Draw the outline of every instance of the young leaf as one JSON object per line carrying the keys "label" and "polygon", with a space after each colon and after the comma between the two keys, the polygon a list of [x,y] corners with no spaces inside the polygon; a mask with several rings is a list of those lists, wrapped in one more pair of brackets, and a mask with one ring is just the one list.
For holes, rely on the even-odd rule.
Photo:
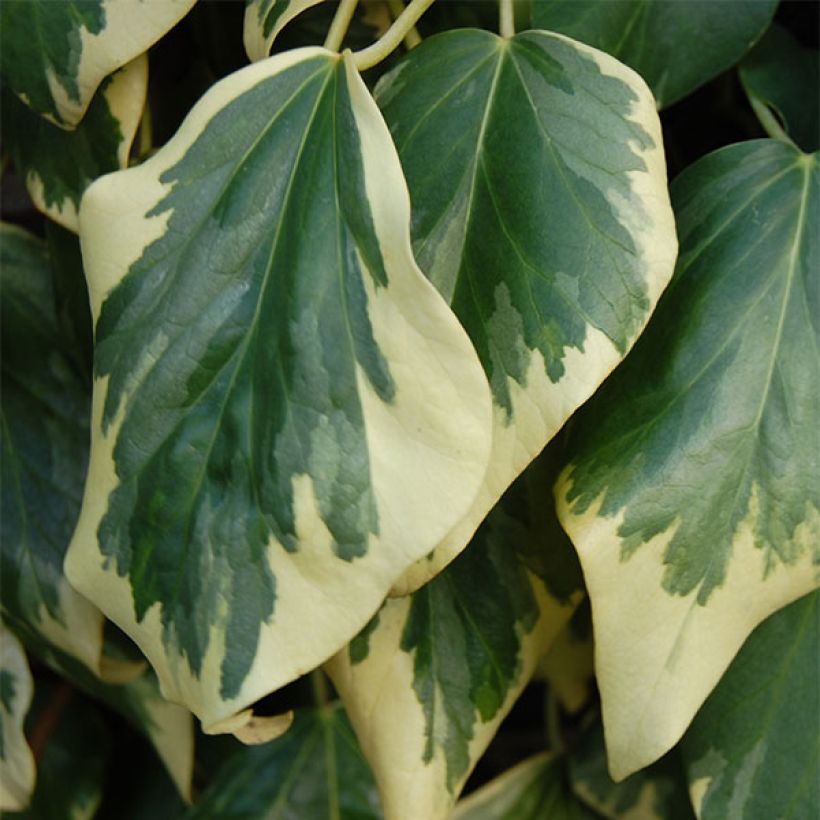
{"label": "young leaf", "polygon": [[739,66],[739,74],[749,100],[763,125],[772,136],[791,138],[804,151],[816,151],[820,137],[820,50],[803,46],[787,29],[773,24],[760,42]]}
{"label": "young leaf", "polygon": [[778,0],[682,0],[676,2],[658,0],[533,0],[532,22],[534,27],[549,29],[570,36],[609,53],[633,68],[644,77],[655,95],[659,109],[674,103],[738,61],[765,31],[778,4]]}
{"label": "young leaf", "polygon": [[78,515],[88,456],[90,397],[90,375],[75,355],[81,331],[72,318],[61,322],[54,291],[51,263],[46,243],[16,227],[0,225],[0,277],[3,297],[0,302],[2,337],[2,502],[0,558],[3,615],[20,634],[24,629],[32,642],[50,644],[76,658],[97,675],[103,674],[102,658],[103,614],[70,586],[62,572],[63,558]]}
{"label": "young leaf", "polygon": [[81,209],[81,233],[94,314],[97,318],[91,464],[80,522],[67,557],[67,576],[138,643],[156,669],[167,697],[185,704],[201,718],[207,731],[237,731],[251,716],[245,707],[327,659],[364,627],[397,577],[410,563],[428,553],[472,503],[487,465],[491,406],[486,380],[465,332],[413,261],[409,233],[409,197],[386,126],[349,57],[310,47],[246,67],[219,83],[197,104],[172,141],[143,165],[102,178],[87,190]]}
{"label": "young leaf", "polygon": [[343,710],[337,706],[297,712],[292,728],[283,737],[262,746],[242,749],[228,761],[199,801],[185,816],[185,820],[216,818],[220,820],[238,820],[251,817],[285,817],[331,820],[338,818],[362,820],[381,820],[378,796],[372,776],[362,756]]}
{"label": "young leaf", "polygon": [[542,753],[525,760],[459,802],[451,820],[543,820],[547,818],[560,818],[564,820],[592,820],[595,816],[567,789],[564,760],[549,753]]}
{"label": "young leaf", "polygon": [[185,16],[196,0],[153,0],[149,3],[107,0],[5,0],[0,7],[0,77],[5,85],[34,111],[64,128],[74,128],[83,117],[97,89],[104,78],[144,52]]}
{"label": "young leaf", "polygon": [[324,0],[249,0],[245,10],[243,40],[246,52],[251,62],[268,58],[274,40],[280,31],[293,19],[304,11]]}
{"label": "young leaf", "polygon": [[629,350],[673,271],[676,249],[674,222],[668,198],[661,134],[653,99],[639,77],[610,57],[562,37],[542,32],[524,32],[507,41],[485,31],[459,30],[428,38],[383,79],[375,92],[396,142],[412,195],[414,251],[422,269],[450,303],[472,339],[492,386],[494,406],[493,451],[485,482],[471,510],[437,548],[434,557],[415,566],[393,590],[398,595],[417,589],[458,554],[496,500]]}
{"label": "young leaf", "polygon": [[32,699],[33,687],[31,675],[23,648],[13,634],[0,621],[0,810],[19,810],[28,806],[35,783],[35,762],[23,731],[23,724]]}
{"label": "young leaf", "polygon": [[142,55],[102,82],[82,121],[73,132],[61,129],[34,113],[9,92],[3,92],[3,140],[12,155],[35,205],[40,211],[72,231],[78,231],[77,212],[82,194],[91,181],[104,174],[127,166],[129,151],[142,115],[147,86],[148,56]]}
{"label": "young leaf", "polygon": [[327,666],[378,781],[387,818],[446,818],[467,777],[529,679],[540,657],[567,621],[581,596],[580,567],[550,508],[544,506],[544,493],[552,480],[543,481],[546,463],[542,459],[527,471],[480,527],[469,547],[442,573],[413,595],[387,601],[370,625]]}
{"label": "young leaf", "polygon": [[611,771],[617,780],[655,760],[676,742],[749,633],[764,617],[817,586],[820,557],[820,486],[816,442],[816,409],[820,404],[820,378],[817,339],[818,200],[820,194],[818,156],[806,156],[785,144],[766,139],[728,147],[705,157],[681,175],[672,186],[681,240],[681,256],[675,278],[635,351],[574,422],[570,447],[572,461],[556,487],[561,520],[579,551],[594,614],[597,678],[601,691]]}
{"label": "young leaf", "polygon": [[681,750],[688,770],[692,800],[702,820],[719,820],[735,813],[747,818],[812,817],[820,803],[820,780],[817,775],[820,752],[817,718],[820,713],[820,692],[817,685],[818,660],[820,656],[819,593],[815,592],[774,614],[755,630],[699,713],[682,741]]}

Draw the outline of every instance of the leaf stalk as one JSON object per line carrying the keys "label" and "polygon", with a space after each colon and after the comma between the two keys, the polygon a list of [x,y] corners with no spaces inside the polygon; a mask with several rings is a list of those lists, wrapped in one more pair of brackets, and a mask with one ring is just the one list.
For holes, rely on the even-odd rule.
{"label": "leaf stalk", "polygon": [[346,34],[359,0],[341,0],[333,19],[324,43],[324,47],[329,50],[338,52]]}
{"label": "leaf stalk", "polygon": [[372,45],[353,54],[353,58],[357,69],[363,71],[377,65],[395,50],[427,9],[431,6],[434,0],[412,0],[383,36]]}

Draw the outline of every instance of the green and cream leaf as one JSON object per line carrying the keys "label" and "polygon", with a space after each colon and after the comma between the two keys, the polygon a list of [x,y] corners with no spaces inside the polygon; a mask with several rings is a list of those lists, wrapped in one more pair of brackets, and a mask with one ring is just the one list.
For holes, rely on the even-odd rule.
{"label": "green and cream leaf", "polygon": [[820,654],[820,593],[814,592],[767,618],[749,638],[681,741],[681,752],[688,771],[692,801],[700,818],[714,820],[735,816],[754,818],[785,817],[812,817],[820,803],[820,735],[817,730],[817,718],[820,713],[820,690],[817,685]]}
{"label": "green and cream leaf", "polygon": [[561,36],[542,32],[524,32],[507,41],[484,30],[452,31],[426,39],[380,82],[375,92],[399,151],[413,202],[413,248],[422,269],[452,306],[476,347],[494,394],[493,450],[485,482],[470,511],[438,547],[433,557],[412,568],[393,590],[397,595],[416,590],[461,551],[493,504],[627,352],[644,325],[673,270],[676,251],[675,227],[668,197],[662,140],[654,101],[641,78],[613,58]]}
{"label": "green and cream leaf", "polygon": [[64,128],[75,128],[82,119],[98,88],[105,78],[143,53],[187,14],[196,0],[153,0],[149,3],[121,0],[5,0],[0,7],[0,76],[4,85],[28,105],[32,110]]}
{"label": "green and cream leaf", "polygon": [[548,503],[543,503],[552,480],[544,480],[546,463],[543,457],[523,475],[479,529],[468,548],[439,575],[411,596],[389,599],[366,629],[327,665],[379,784],[387,819],[424,817],[431,820],[448,817],[462,786],[535,669],[539,659],[568,620],[581,597],[580,566]]}
{"label": "green and cream leaf", "polygon": [[607,52],[630,66],[643,76],[652,90],[661,108],[677,101],[734,64],[746,53],[768,27],[779,0],[680,0],[571,0],[533,0],[532,26],[559,32]]}
{"label": "green and cream leaf", "polygon": [[33,695],[33,682],[23,647],[12,633],[0,621],[0,811],[23,810],[29,803],[34,788],[36,775],[34,759],[24,734],[23,726]]}
{"label": "green and cream leaf", "polygon": [[731,146],[707,156],[683,173],[672,186],[681,240],[681,255],[675,278],[634,353],[573,422],[570,464],[556,488],[562,522],[578,549],[593,610],[596,662],[611,770],[617,780],[650,763],[675,744],[750,632],[767,615],[817,587],[820,558],[820,479],[816,443],[816,410],[820,403],[820,362],[816,324],[820,179],[817,155],[807,156],[784,143],[766,139]]}
{"label": "green and cream leaf", "polygon": [[268,58],[274,40],[281,30],[292,20],[306,10],[324,1],[322,0],[249,0],[245,10],[243,37],[244,46],[249,59],[254,62]]}
{"label": "green and cream leaf", "polygon": [[102,82],[82,121],[74,130],[67,131],[37,115],[10,93],[4,93],[2,129],[4,144],[11,154],[35,205],[40,211],[70,230],[77,232],[79,203],[85,188],[98,177],[127,166],[130,148],[140,122],[146,97],[148,60],[146,55],[142,55]]}
{"label": "green and cream leaf", "polygon": [[190,113],[174,138],[143,165],[101,178],[84,195],[79,224],[97,331],[91,463],[81,518],[66,561],[68,578],[138,643],[157,671],[165,694],[198,714],[207,731],[235,731],[250,719],[249,705],[335,654],[368,622],[401,572],[432,549],[471,505],[483,477],[489,455],[491,410],[488,386],[475,352],[454,315],[415,265],[410,246],[409,197],[389,132],[350,58],[314,48],[292,51],[247,67],[214,86]]}

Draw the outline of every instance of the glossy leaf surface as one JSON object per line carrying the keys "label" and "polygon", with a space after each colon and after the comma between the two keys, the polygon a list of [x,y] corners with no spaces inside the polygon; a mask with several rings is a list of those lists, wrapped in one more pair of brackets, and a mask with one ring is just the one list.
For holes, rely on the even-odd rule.
{"label": "glossy leaf surface", "polygon": [[771,616],[754,631],[700,711],[682,741],[681,750],[687,765],[693,802],[703,820],[718,820],[736,812],[747,818],[788,817],[811,817],[820,803],[820,735],[817,730],[817,717],[820,713],[820,691],[817,686],[818,660],[820,653],[820,593],[814,592]]}
{"label": "glossy leaf surface", "polygon": [[593,610],[598,678],[612,774],[619,779],[656,759],[676,742],[751,630],[767,615],[817,586],[820,560],[820,472],[816,442],[816,409],[820,404],[820,359],[818,355],[818,213],[820,178],[817,159],[778,141],[761,140],[728,147],[705,157],[677,178],[672,189],[681,239],[681,255],[676,275],[639,347],[574,422],[570,465],[558,485],[559,515],[579,551]]}
{"label": "glossy leaf surface", "polygon": [[49,122],[32,111],[8,91],[3,94],[3,139],[37,208],[48,216],[72,231],[78,231],[77,214],[82,193],[93,180],[104,174],[127,166],[129,151],[142,115],[147,87],[147,57],[142,55],[104,81],[95,95],[82,122],[73,131],[67,131]]}
{"label": "glossy leaf surface", "polygon": [[167,695],[191,708],[209,731],[235,731],[248,721],[247,706],[325,660],[364,627],[401,571],[430,550],[472,503],[487,464],[491,405],[487,384],[470,342],[450,310],[416,267],[409,244],[409,203],[401,169],[380,114],[349,59],[315,48],[289,52],[241,70],[214,86],[192,111],[173,140],[145,164],[98,180],[86,193],[81,211],[81,236],[97,329],[91,465],[81,518],[66,564],[69,577],[138,643],[156,669]]}
{"label": "glossy leaf surface", "polygon": [[34,759],[24,734],[23,726],[33,695],[33,682],[23,647],[12,633],[0,622],[0,809],[4,811],[23,809],[29,804],[36,777]]}
{"label": "glossy leaf surface", "polygon": [[411,596],[388,600],[368,627],[328,667],[377,778],[388,818],[446,818],[468,776],[532,674],[540,657],[568,620],[581,596],[580,569],[573,551],[544,498],[551,483],[550,465],[541,457],[513,487],[480,528],[467,549],[438,576]]}
{"label": "glossy leaf surface", "polygon": [[118,0],[5,0],[0,8],[0,76],[5,86],[18,96],[35,112],[65,128],[74,128],[83,117],[97,89],[105,77],[140,55],[184,17],[196,0],[153,0],[149,3]]}
{"label": "glossy leaf surface", "polygon": [[321,0],[249,0],[246,7],[244,21],[243,40],[246,52],[251,62],[268,58],[274,40],[280,31],[293,19],[306,10],[323,1]]}
{"label": "glossy leaf surface", "polygon": [[633,68],[646,79],[661,108],[679,100],[739,60],[765,31],[777,6],[776,0],[595,0],[533,0],[532,26],[563,33],[611,54]]}
{"label": "glossy leaf surface", "polygon": [[400,154],[413,201],[413,247],[420,266],[452,306],[474,343],[492,388],[494,407],[493,450],[485,482],[471,511],[437,548],[434,558],[414,568],[393,591],[402,594],[419,587],[458,554],[497,499],[621,359],[643,327],[674,266],[676,238],[667,191],[661,135],[654,103],[641,78],[612,58],[560,36],[541,32],[524,32],[507,41],[481,30],[458,30],[428,38],[383,79],[375,91]]}
{"label": "glossy leaf surface", "polygon": [[343,710],[337,705],[297,713],[293,726],[283,737],[262,746],[243,749],[231,758],[199,801],[185,816],[186,820],[265,818],[306,818],[320,820],[381,820],[377,790],[368,767],[362,756]]}

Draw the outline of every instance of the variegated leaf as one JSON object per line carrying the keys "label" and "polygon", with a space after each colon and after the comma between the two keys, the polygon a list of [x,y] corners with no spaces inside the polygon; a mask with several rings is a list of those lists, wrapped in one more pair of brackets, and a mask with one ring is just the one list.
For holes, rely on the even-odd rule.
{"label": "variegated leaf", "polygon": [[243,39],[246,52],[251,62],[268,58],[274,40],[280,31],[293,19],[304,11],[324,0],[248,0],[245,11]]}
{"label": "variegated leaf", "polygon": [[36,774],[34,758],[24,735],[23,726],[33,695],[33,683],[24,651],[16,637],[0,622],[0,811],[23,809],[28,805],[34,788]]}
{"label": "variegated leaf", "polygon": [[413,261],[409,233],[409,198],[389,132],[350,58],[311,47],[286,53],[238,71],[212,88],[191,112],[174,138],[144,165],[102,178],[86,191],[81,210],[81,235],[96,324],[96,354],[91,463],[82,513],[66,562],[69,579],[136,640],[157,670],[166,696],[192,708],[208,731],[236,731],[249,720],[249,704],[323,662],[363,628],[400,572],[435,546],[472,502],[485,472],[489,449],[490,401],[486,380],[467,335]]}
{"label": "variegated leaf", "polygon": [[676,102],[713,77],[736,63],[765,31],[778,5],[777,0],[626,0],[533,0],[532,25],[568,35],[610,53],[640,73],[647,81],[661,107]]}
{"label": "variegated leaf", "polygon": [[818,586],[820,555],[820,477],[815,414],[820,403],[820,359],[818,355],[818,206],[820,198],[818,155],[808,156],[783,143],[764,139],[728,147],[703,158],[675,181],[672,188],[681,238],[681,256],[675,278],[640,345],[573,423],[570,465],[556,488],[561,519],[579,551],[593,610],[598,683],[601,690],[611,772],[617,780],[650,763],[675,744],[752,629],[767,615]]}
{"label": "variegated leaf", "polygon": [[2,134],[6,148],[10,151],[36,207],[48,216],[72,231],[78,231],[77,214],[82,193],[93,180],[104,174],[127,166],[130,148],[142,115],[147,89],[148,56],[142,55],[102,82],[82,121],[72,132],[61,129],[33,112],[8,91],[3,94]]}
{"label": "variegated leaf", "polygon": [[820,754],[818,666],[820,659],[820,593],[814,592],[769,617],[749,638],[683,738],[681,749],[688,771],[692,801],[700,818],[707,820],[741,817],[753,820],[768,818],[808,818],[816,815],[820,800]]}
{"label": "variegated leaf", "polygon": [[582,804],[567,787],[564,760],[552,753],[542,753],[526,760],[507,771],[460,802],[452,816],[452,820],[561,820],[592,820],[596,816]]}
{"label": "variegated leaf", "polygon": [[668,199],[662,139],[653,99],[641,78],[611,57],[557,35],[527,31],[507,41],[480,30],[458,30],[428,38],[383,79],[375,92],[397,145],[413,200],[413,247],[421,268],[450,303],[472,339],[492,387],[494,404],[493,451],[485,482],[471,510],[428,558],[412,569],[393,590],[400,595],[418,588],[460,552],[492,505],[626,353],[644,325],[673,270],[676,251],[674,222]]}
{"label": "variegated leaf", "polygon": [[297,712],[292,728],[283,737],[262,746],[240,750],[221,768],[213,782],[194,807],[185,816],[185,820],[244,820],[248,818],[291,818],[303,820],[381,820],[378,795],[372,775],[362,755],[344,712],[338,704]]}
{"label": "variegated leaf", "polygon": [[4,0],[0,8],[0,77],[5,85],[37,113],[65,128],[74,128],[81,120],[103,79],[144,52],[185,16],[196,0],[59,0]]}
{"label": "variegated leaf", "polygon": [[369,626],[327,666],[378,781],[388,820],[447,817],[467,777],[533,673],[538,660],[568,620],[581,596],[580,566],[545,497],[554,474],[543,457],[524,474],[479,529],[468,549],[438,576],[411,596],[388,600]]}

